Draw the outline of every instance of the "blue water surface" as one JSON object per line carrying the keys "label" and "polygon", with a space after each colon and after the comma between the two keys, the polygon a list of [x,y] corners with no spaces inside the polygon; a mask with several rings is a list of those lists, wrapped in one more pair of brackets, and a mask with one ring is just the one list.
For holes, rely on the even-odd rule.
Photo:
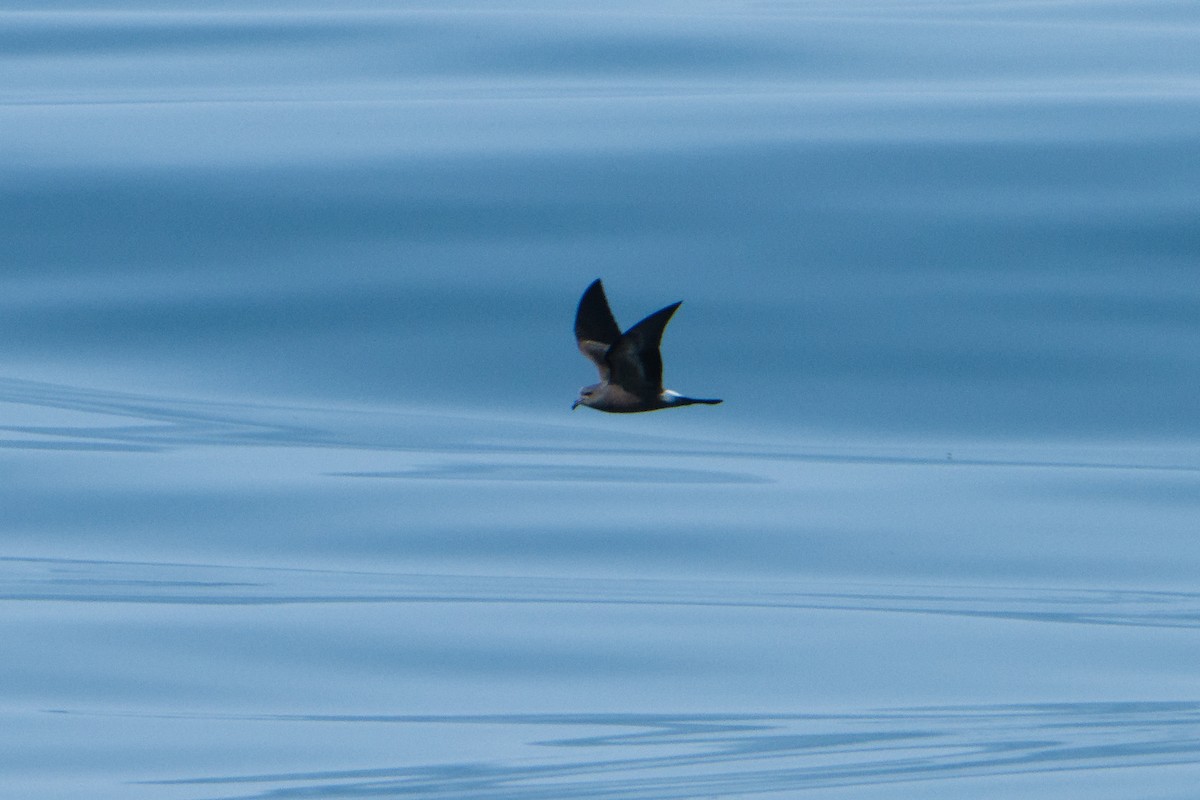
{"label": "blue water surface", "polygon": [[[1200,781],[1200,278],[1200,10],[1192,2],[918,2],[358,3],[135,1],[8,4],[0,16],[0,796],[19,798],[595,798],[1192,798]],[[598,276],[623,326],[682,298],[663,345],[668,387],[726,403],[634,416],[568,410],[578,387],[596,380],[570,335],[576,301]]]}

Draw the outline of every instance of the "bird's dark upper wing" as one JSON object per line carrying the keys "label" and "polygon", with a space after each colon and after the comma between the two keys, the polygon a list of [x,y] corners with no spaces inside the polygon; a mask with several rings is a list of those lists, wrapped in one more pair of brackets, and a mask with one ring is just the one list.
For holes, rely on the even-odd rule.
{"label": "bird's dark upper wing", "polygon": [[585,291],[578,305],[574,328],[578,347],[584,355],[596,364],[604,381],[608,379],[608,364],[605,359],[605,355],[611,346],[621,338],[620,330],[610,310],[603,288],[601,280],[597,278]]}
{"label": "bird's dark upper wing", "polygon": [[681,303],[677,302],[650,315],[625,332],[609,350],[606,359],[610,369],[609,381],[643,398],[657,397],[662,391],[662,362],[659,348],[664,328]]}

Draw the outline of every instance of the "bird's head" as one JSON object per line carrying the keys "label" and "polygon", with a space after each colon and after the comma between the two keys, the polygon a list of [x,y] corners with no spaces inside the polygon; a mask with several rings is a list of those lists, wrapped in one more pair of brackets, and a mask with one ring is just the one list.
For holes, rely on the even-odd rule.
{"label": "bird's head", "polygon": [[580,389],[578,397],[572,405],[572,411],[580,405],[591,406],[595,401],[597,397],[597,392],[599,388],[599,384],[587,386]]}

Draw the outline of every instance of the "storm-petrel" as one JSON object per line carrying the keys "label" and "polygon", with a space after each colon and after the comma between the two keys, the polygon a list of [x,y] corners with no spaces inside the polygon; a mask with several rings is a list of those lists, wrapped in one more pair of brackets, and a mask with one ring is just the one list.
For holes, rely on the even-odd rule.
{"label": "storm-petrel", "polygon": [[582,404],[604,412],[621,413],[641,412],[697,404],[719,404],[722,400],[689,398],[663,388],[660,343],[665,326],[681,303],[677,302],[650,315],[622,334],[610,310],[601,282],[598,278],[585,291],[579,303],[575,321],[575,334],[580,351],[598,367],[601,382],[581,389],[572,409]]}

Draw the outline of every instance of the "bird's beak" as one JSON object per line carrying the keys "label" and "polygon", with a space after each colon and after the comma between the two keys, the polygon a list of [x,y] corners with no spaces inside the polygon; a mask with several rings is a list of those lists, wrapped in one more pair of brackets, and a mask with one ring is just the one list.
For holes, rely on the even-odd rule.
{"label": "bird's beak", "polygon": [[577,407],[581,404],[580,400],[576,399],[578,400],[574,401],[571,407],[571,410],[574,411],[576,407]]}

